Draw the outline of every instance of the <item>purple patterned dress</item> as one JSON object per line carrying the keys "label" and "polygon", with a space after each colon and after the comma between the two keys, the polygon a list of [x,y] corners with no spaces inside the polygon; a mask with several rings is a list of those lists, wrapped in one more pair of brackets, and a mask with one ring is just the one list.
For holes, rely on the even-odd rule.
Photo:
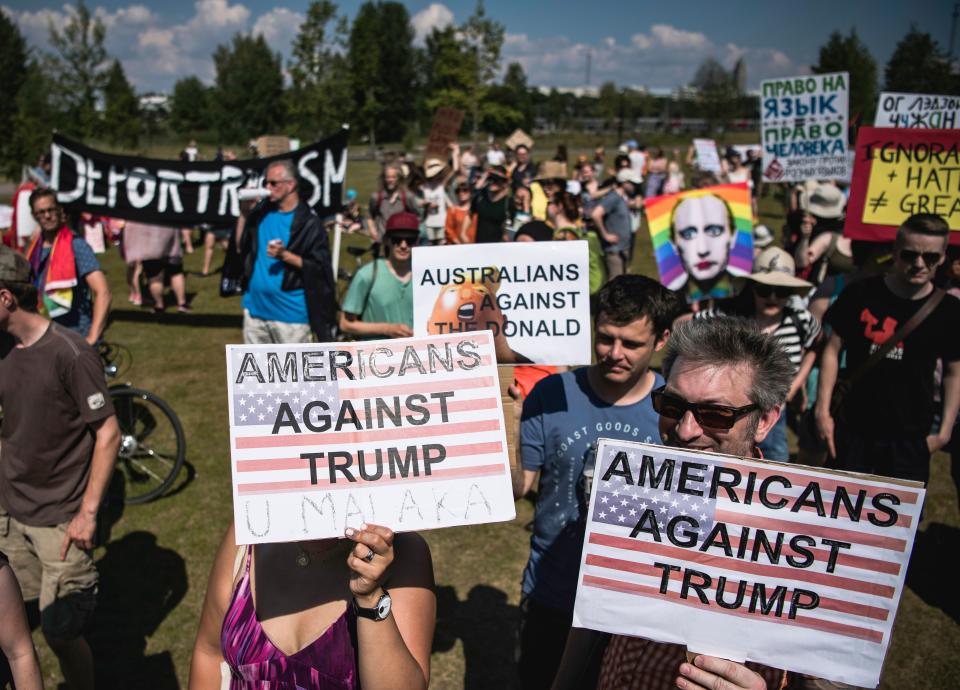
{"label": "purple patterned dress", "polygon": [[270,641],[257,618],[250,586],[251,547],[247,548],[243,578],[238,582],[222,625],[221,636],[221,647],[224,659],[231,669],[230,690],[358,690],[360,686],[356,661],[356,620],[351,606],[318,638],[306,647],[288,657]]}

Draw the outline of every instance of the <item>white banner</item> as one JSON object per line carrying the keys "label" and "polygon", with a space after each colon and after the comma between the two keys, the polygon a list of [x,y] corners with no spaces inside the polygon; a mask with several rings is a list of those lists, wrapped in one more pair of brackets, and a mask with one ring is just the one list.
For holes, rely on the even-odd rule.
{"label": "white banner", "polygon": [[952,129],[960,128],[960,96],[956,96],[887,92],[880,93],[874,127],[889,128]]}

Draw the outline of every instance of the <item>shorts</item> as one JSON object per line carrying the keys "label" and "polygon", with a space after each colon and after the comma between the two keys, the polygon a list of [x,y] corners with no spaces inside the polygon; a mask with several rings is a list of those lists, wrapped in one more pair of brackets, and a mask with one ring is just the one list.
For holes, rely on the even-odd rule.
{"label": "shorts", "polygon": [[243,325],[242,329],[244,344],[308,343],[316,341],[309,324],[292,323],[260,319],[251,315],[249,310],[245,309],[243,315]]}
{"label": "shorts", "polygon": [[443,240],[445,236],[445,227],[436,227],[424,226],[424,235],[428,241],[435,242]]}
{"label": "shorts", "polygon": [[174,257],[176,258],[147,260],[142,261],[142,268],[147,279],[151,280],[164,274],[168,278],[178,275],[183,273],[183,266],[181,257]]}
{"label": "shorts", "polygon": [[65,641],[75,639],[81,635],[95,608],[98,584],[98,575],[91,553],[71,544],[64,561],[60,561],[60,551],[67,528],[67,522],[51,527],[37,527],[23,524],[0,509],[0,550],[5,553],[17,578],[26,601],[39,599],[42,632],[48,640]]}

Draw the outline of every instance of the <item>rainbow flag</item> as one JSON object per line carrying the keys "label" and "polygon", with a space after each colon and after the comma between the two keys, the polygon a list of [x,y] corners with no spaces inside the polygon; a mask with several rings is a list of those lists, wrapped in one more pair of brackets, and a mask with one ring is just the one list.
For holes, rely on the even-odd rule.
{"label": "rainbow flag", "polygon": [[730,249],[726,270],[727,276],[720,279],[709,291],[705,291],[699,286],[691,284],[686,287],[689,301],[710,297],[724,297],[732,294],[733,286],[730,276],[748,275],[752,271],[753,255],[753,218],[748,184],[744,182],[690,190],[675,194],[658,196],[645,200],[646,215],[661,282],[667,287],[676,291],[688,283],[689,277],[673,242],[671,222],[674,208],[684,199],[712,195],[724,200],[732,216],[733,243]]}

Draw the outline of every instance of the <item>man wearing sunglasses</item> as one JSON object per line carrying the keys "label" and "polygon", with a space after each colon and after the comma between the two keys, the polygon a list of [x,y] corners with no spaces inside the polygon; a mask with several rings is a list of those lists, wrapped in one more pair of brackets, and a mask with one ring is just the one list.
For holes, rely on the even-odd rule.
{"label": "man wearing sunglasses", "polygon": [[[932,281],[937,268],[944,260],[950,230],[942,217],[932,214],[915,214],[902,223],[896,234],[893,268],[887,275],[864,279],[848,286],[823,317],[833,331],[823,351],[815,415],[819,432],[839,468],[927,482],[930,456],[951,441],[952,424],[943,424],[937,433],[931,433],[934,416],[934,371],[937,359],[943,359],[944,367],[941,419],[954,420],[960,408],[960,339],[956,336],[960,319],[960,302],[948,294],[901,342],[897,342],[882,360],[857,375],[858,368],[935,295]],[[833,417],[831,412],[840,351],[846,351],[846,374],[856,377]]]}
{"label": "man wearing sunglasses", "polygon": [[315,335],[321,342],[331,340],[335,315],[336,299],[327,234],[315,212],[299,198],[295,167],[291,160],[278,160],[267,167],[265,182],[269,195],[252,210],[246,220],[238,247],[244,263],[243,331],[244,342],[257,344],[310,342]]}
{"label": "man wearing sunglasses", "polygon": [[409,212],[398,212],[389,217],[385,225],[383,238],[387,253],[387,259],[378,258],[360,268],[352,280],[342,305],[340,328],[343,333],[360,339],[412,337],[413,309],[411,271],[412,248],[416,245],[420,235],[420,220],[417,214]]}

